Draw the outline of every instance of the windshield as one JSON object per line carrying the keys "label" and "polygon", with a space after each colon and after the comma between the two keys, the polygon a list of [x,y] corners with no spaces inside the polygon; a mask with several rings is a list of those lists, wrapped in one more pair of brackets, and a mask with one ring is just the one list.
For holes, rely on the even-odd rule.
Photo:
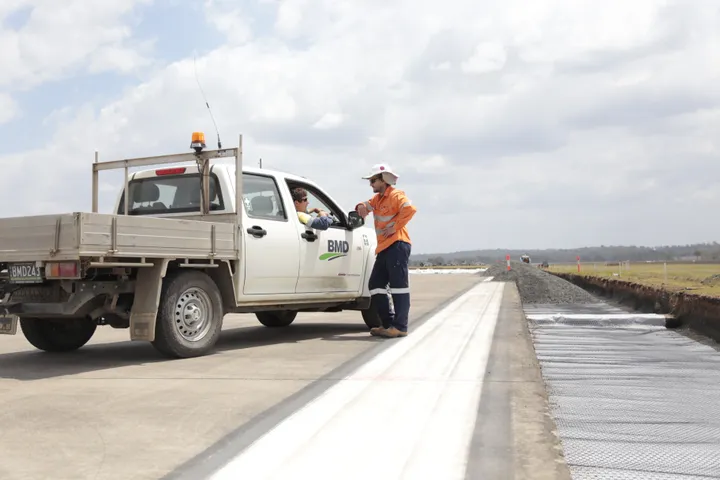
{"label": "windshield", "polygon": [[[129,182],[129,215],[151,215],[196,212],[200,212],[200,173],[195,174],[167,175],[134,180]],[[217,186],[218,180],[216,175],[211,174],[209,179],[211,211],[225,209],[222,194]],[[118,209],[118,214],[124,214],[124,192]]]}

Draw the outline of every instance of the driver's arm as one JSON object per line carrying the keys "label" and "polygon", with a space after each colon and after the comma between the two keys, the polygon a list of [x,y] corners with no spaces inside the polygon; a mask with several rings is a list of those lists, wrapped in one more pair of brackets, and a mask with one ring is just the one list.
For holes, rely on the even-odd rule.
{"label": "driver's arm", "polygon": [[329,216],[327,214],[323,216],[319,216],[315,218],[307,214],[303,213],[299,213],[298,216],[301,222],[308,227],[319,230],[327,230],[334,220]]}
{"label": "driver's arm", "polygon": [[315,208],[314,207],[313,212],[317,213],[320,217],[328,216],[328,213],[319,208]]}

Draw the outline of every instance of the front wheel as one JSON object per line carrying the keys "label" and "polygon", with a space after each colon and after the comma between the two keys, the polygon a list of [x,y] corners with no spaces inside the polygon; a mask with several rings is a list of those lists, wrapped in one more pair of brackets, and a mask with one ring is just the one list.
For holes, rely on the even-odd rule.
{"label": "front wheel", "polygon": [[257,312],[256,315],[261,324],[267,327],[286,327],[293,323],[297,315],[297,311],[264,311],[262,312]]}
{"label": "front wheel", "polygon": [[370,307],[370,308],[361,311],[363,319],[368,328],[374,328],[382,326],[382,322],[380,316],[374,308]]}
{"label": "front wheel", "polygon": [[89,319],[52,319],[20,318],[21,329],[25,337],[34,347],[47,352],[67,352],[77,350],[86,344],[95,333],[97,326],[95,322]]}
{"label": "front wheel", "polygon": [[187,358],[205,355],[213,348],[221,333],[224,314],[221,294],[213,280],[206,273],[195,271],[184,271],[176,274],[165,281],[163,285],[160,304],[157,317],[153,346],[164,355],[173,358]]}

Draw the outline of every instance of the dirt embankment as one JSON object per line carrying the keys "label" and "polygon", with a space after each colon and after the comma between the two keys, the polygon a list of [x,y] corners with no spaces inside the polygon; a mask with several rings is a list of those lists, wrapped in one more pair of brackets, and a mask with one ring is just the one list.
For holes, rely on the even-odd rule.
{"label": "dirt embankment", "polygon": [[667,327],[675,327],[686,326],[717,341],[720,341],[720,298],[711,297],[683,292],[670,292],[660,288],[612,278],[591,277],[569,273],[551,272],[556,276],[569,281],[589,292],[608,298],[643,312],[650,313],[669,314],[674,317],[674,321],[668,322]]}

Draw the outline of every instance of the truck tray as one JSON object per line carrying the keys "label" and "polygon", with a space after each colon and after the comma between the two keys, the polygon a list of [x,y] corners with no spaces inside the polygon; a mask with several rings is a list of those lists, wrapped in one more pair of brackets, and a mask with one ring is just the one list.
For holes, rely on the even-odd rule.
{"label": "truck tray", "polygon": [[83,257],[106,257],[189,258],[210,258],[227,259],[236,257],[234,229],[235,223],[199,221],[181,219],[133,216],[80,212],[65,214],[0,218],[0,262],[19,262],[79,259]]}

